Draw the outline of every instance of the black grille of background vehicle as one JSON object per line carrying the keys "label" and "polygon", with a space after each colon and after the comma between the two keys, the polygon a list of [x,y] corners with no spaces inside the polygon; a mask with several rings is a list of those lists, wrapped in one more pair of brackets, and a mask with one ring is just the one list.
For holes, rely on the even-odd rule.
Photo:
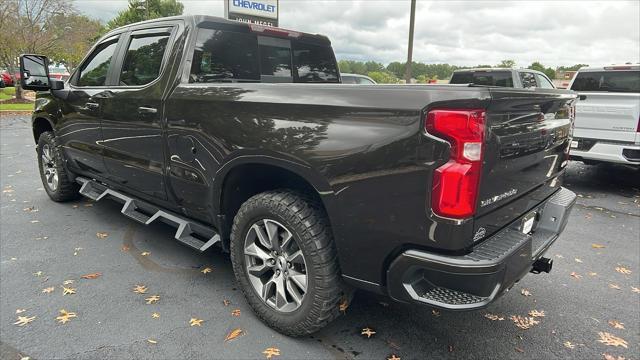
{"label": "black grille of background vehicle", "polygon": [[623,149],[623,155],[627,160],[634,161],[640,161],[640,150],[632,149]]}

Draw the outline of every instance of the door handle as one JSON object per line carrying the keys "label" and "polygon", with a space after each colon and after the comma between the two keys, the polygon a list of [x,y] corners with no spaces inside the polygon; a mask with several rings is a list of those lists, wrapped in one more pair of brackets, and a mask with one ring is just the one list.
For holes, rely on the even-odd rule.
{"label": "door handle", "polygon": [[157,109],[156,108],[146,107],[138,107],[138,113],[141,114],[155,114],[157,113]]}
{"label": "door handle", "polygon": [[87,109],[92,110],[96,110],[101,106],[98,103],[88,102],[85,105]]}

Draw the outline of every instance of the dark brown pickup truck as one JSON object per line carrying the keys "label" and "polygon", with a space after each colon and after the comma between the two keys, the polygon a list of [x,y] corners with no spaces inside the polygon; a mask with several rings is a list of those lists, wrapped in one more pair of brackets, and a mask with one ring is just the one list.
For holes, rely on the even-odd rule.
{"label": "dark brown pickup truck", "polygon": [[46,57],[34,55],[21,56],[22,87],[39,91],[33,116],[33,133],[44,187],[53,201],[67,201],[81,194],[95,200],[110,198],[123,203],[122,214],[146,225],[157,220],[177,226],[176,240],[203,252],[215,244],[229,252],[238,283],[257,315],[278,331],[295,336],[312,333],[334,319],[355,288],[388,295],[396,300],[447,309],[468,310],[483,308],[529,272],[549,272],[552,262],[542,256],[564,228],[576,195],[562,187],[562,175],[568,159],[576,96],[572,92],[552,89],[517,89],[469,85],[343,85],[329,39],[323,36],[233,22],[207,16],[186,16],[147,21],[117,29],[102,37],[66,82],[48,78]]}

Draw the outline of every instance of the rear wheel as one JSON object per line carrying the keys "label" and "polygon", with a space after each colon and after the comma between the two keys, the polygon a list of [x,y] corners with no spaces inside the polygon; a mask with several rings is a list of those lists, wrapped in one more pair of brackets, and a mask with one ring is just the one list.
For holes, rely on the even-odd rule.
{"label": "rear wheel", "polygon": [[323,210],[303,195],[288,190],[277,190],[259,194],[246,201],[235,216],[232,230],[230,249],[235,276],[248,302],[263,321],[280,332],[292,336],[303,336],[317,331],[339,315],[338,306],[344,292],[330,229]]}
{"label": "rear wheel", "polygon": [[38,161],[41,179],[45,190],[51,199],[57,202],[62,202],[72,200],[79,197],[79,185],[69,179],[67,172],[63,164],[63,155],[57,143],[55,136],[52,132],[43,132],[39,138],[37,148]]}

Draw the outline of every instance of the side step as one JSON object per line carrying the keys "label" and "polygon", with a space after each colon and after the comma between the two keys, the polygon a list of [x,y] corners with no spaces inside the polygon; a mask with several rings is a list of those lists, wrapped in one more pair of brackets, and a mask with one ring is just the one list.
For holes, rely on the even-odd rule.
{"label": "side step", "polygon": [[176,214],[159,208],[151,204],[129,196],[108,188],[104,185],[93,180],[79,177],[75,179],[81,185],[80,194],[93,200],[98,201],[107,197],[117,201],[123,203],[121,213],[130,218],[142,224],[148,225],[155,220],[159,220],[167,224],[178,227],[174,237],[180,242],[190,247],[203,252],[221,240],[219,235],[214,229],[191,220],[182,217]]}

